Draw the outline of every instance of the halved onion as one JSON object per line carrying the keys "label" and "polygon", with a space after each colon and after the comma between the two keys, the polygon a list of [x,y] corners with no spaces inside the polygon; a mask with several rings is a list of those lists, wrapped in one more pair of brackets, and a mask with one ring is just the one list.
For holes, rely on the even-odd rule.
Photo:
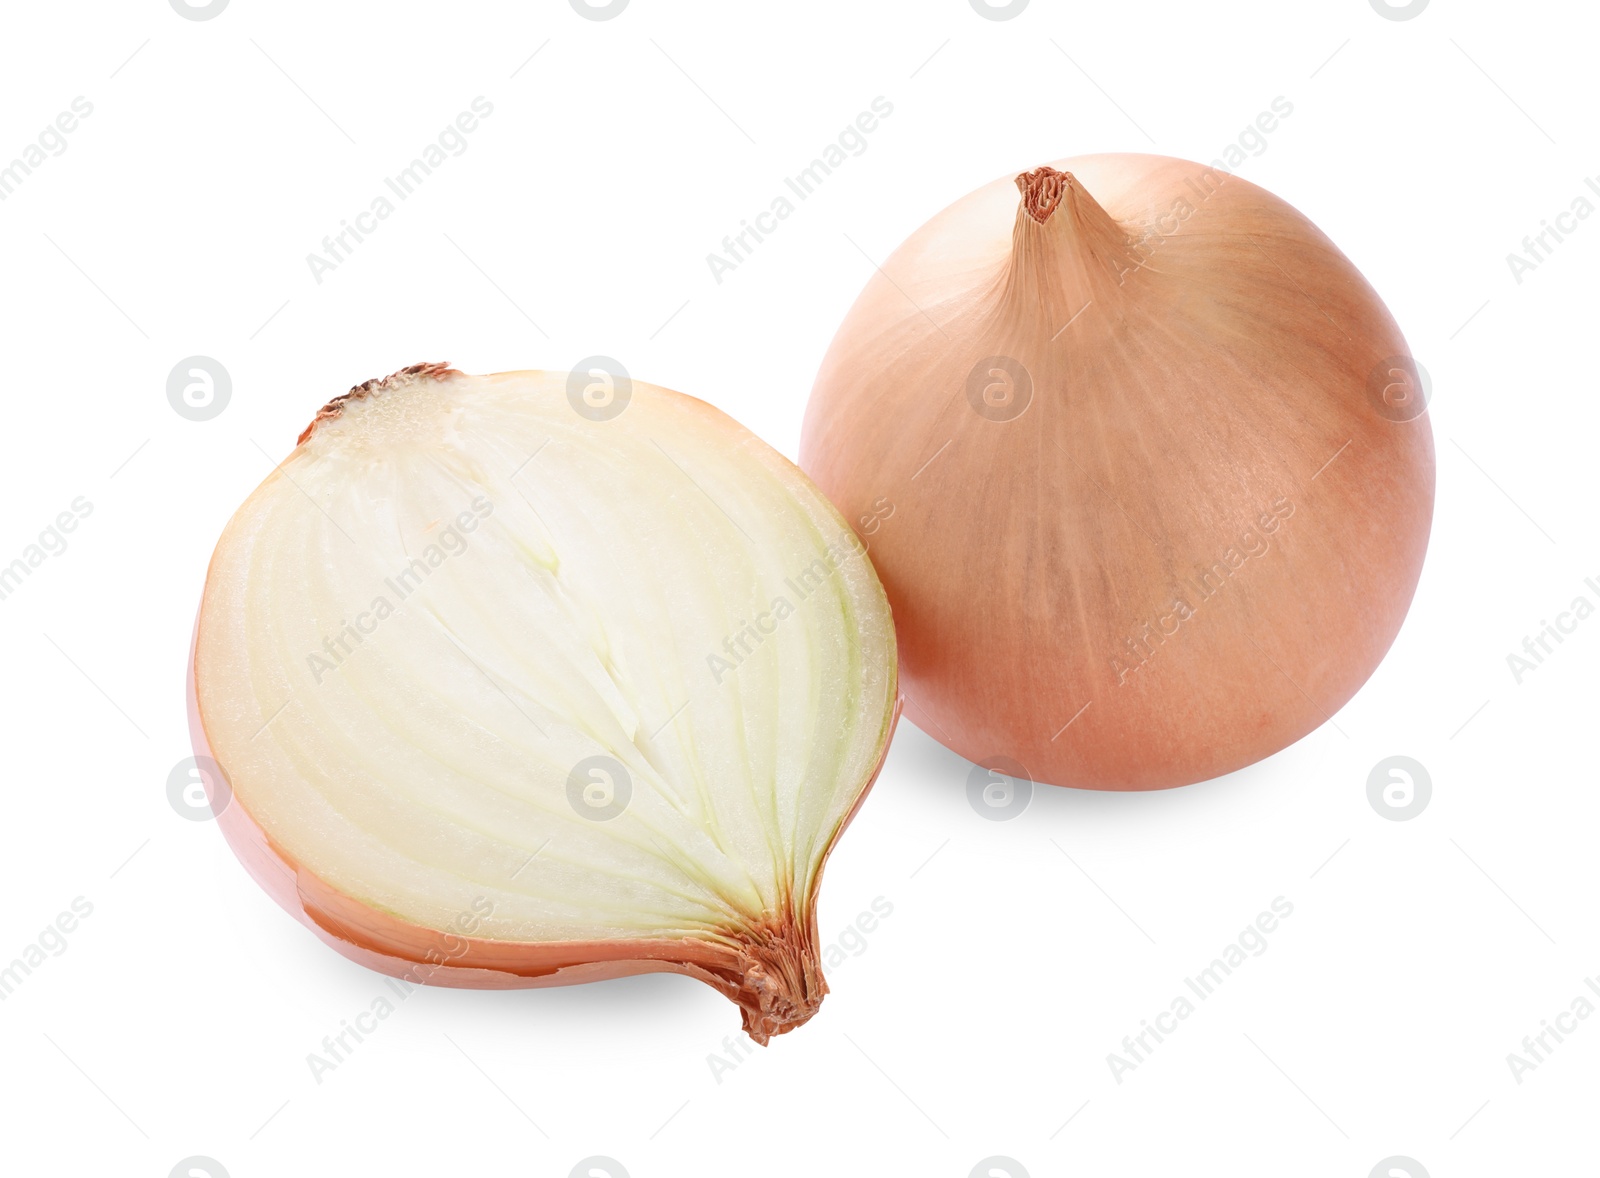
{"label": "halved onion", "polygon": [[736,1001],[757,1042],[807,1021],[827,990],[818,965],[815,900],[823,863],[881,766],[898,712],[894,636],[885,595],[853,532],[799,470],[721,412],[689,397],[643,384],[594,386],[586,375],[526,372],[477,377],[422,364],[357,388],[322,409],[291,456],[249,497],[225,529],[209,569],[192,658],[191,699],[197,754],[215,758],[232,796],[220,819],[237,853],[276,899],[343,953],[378,970],[420,981],[489,988],[562,984],[657,970],[694,975]]}

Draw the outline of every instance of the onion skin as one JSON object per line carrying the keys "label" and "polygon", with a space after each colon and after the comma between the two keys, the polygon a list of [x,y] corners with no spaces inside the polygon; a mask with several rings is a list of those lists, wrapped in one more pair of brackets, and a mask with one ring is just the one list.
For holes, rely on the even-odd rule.
{"label": "onion skin", "polygon": [[[1162,156],[1086,155],[986,186],[946,209],[906,241],[867,283],[824,359],[805,418],[800,462],[866,541],[896,617],[903,697],[910,716],[950,748],[974,761],[1011,757],[1037,782],[1111,790],[1163,789],[1217,777],[1274,753],[1326,722],[1370,676],[1395,638],[1420,577],[1434,499],[1434,450],[1426,413],[1389,403],[1382,372],[1416,372],[1398,325],[1353,264],[1305,217],[1266,190],[1232,176],[1204,196],[1206,167]],[[986,418],[971,397],[987,356],[1017,361],[1032,390]],[[1202,594],[1195,577],[1222,562],[1218,591]]]}
{"label": "onion skin", "polygon": [[[745,1032],[761,1046],[811,1019],[828,991],[818,960],[817,896],[826,861],[882,770],[902,708],[896,693],[877,762],[825,850],[798,922],[790,915],[738,948],[699,938],[642,937],[627,939],[530,942],[486,939],[425,927],[372,907],[330,885],[279,846],[250,813],[232,784],[217,821],[229,846],[258,885],[290,915],[347,958],[380,973],[410,982],[476,989],[515,989],[567,985],[656,972],[677,973],[704,981],[740,1007]],[[194,755],[212,762],[226,782],[227,772],[213,754],[195,680],[202,619],[198,613],[187,664],[186,689],[190,734]],[[414,365],[382,381],[369,381],[326,405],[298,439],[302,445],[322,422],[338,416],[344,401],[380,392],[398,377],[447,378],[454,371],[440,364]],[[207,798],[216,799],[208,781]]]}

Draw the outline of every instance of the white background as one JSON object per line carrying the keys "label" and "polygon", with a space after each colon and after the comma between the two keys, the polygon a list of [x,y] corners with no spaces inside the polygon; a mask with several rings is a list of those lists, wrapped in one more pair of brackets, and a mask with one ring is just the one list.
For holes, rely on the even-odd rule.
{"label": "white background", "polygon": [[[983,20],[965,0],[688,5],[636,0],[612,21],[582,19],[565,0],[435,5],[234,2],[213,20],[184,20],[166,2],[9,5],[0,32],[0,162],[19,152],[80,95],[94,111],[0,206],[6,430],[2,564],[80,495],[94,511],[0,608],[9,773],[0,846],[0,964],[21,953],[79,895],[94,912],[0,1007],[0,1170],[165,1176],[181,1157],[214,1157],[232,1176],[457,1173],[566,1176],[579,1159],[603,1154],[633,1175],[967,1174],[985,1156],[1015,1159],[1009,1173],[1367,1176],[1379,1159],[1404,1154],[1434,1176],[1574,1173],[1593,1163],[1600,1018],[1587,1021],[1519,1084],[1505,1060],[1600,974],[1594,877],[1597,620],[1588,621],[1519,686],[1505,658],[1600,575],[1594,523],[1596,218],[1518,284],[1505,258],[1600,176],[1590,10],[1437,0],[1413,20],[1383,19],[1366,0],[1119,5],[1035,1],[1012,20]],[[881,781],[829,864],[820,927],[831,942],[879,895],[893,905],[812,1022],[716,1078],[707,1057],[738,1037],[736,1011],[705,985],[662,975],[553,991],[418,991],[319,1086],[305,1057],[381,992],[381,979],[327,949],[256,890],[213,826],[177,817],[164,786],[187,749],[183,666],[209,551],[228,517],[331,395],[417,360],[447,360],[466,371],[567,367],[595,352],[618,357],[635,377],[707,398],[793,456],[812,375],[871,267],[933,213],[984,182],[1067,155],[1124,150],[1213,159],[1281,94],[1295,109],[1240,171],[1302,209],[1346,251],[1386,299],[1432,379],[1439,499],[1422,586],[1391,655],[1335,722],[1248,771],[1177,791],[1120,797],[1042,788],[1018,820],[987,822],[967,804],[967,763],[903,722]],[[895,108],[848,163],[719,285],[705,259],[880,94]],[[494,109],[454,157],[320,285],[305,261],[478,95]],[[1295,912],[1191,1019],[1118,1084],[1106,1060],[1279,895]],[[194,353],[217,358],[233,377],[232,401],[214,421],[186,421],[166,401],[168,371]],[[1395,753],[1427,766],[1434,796],[1419,818],[1390,822],[1367,802],[1368,772]]]}

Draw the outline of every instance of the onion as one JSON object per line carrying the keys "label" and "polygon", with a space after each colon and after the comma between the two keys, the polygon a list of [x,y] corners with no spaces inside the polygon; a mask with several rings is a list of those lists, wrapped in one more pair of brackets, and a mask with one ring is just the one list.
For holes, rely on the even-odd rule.
{"label": "onion", "polygon": [[689,397],[634,381],[531,372],[478,377],[422,364],[357,388],[323,408],[292,454],[232,516],[209,567],[192,658],[191,715],[198,757],[216,760],[222,825],[241,860],[284,907],[351,959],[411,980],[490,989],[561,984],[653,971],[681,972],[709,983],[742,1007],[745,1029],[760,1043],[809,1019],[827,990],[817,962],[816,894],[824,861],[879,770],[898,714],[893,627],[884,594],[852,531],[801,472],[721,412]]}
{"label": "onion", "polygon": [[907,713],[952,749],[977,762],[1009,756],[1040,782],[1108,789],[1158,789],[1215,777],[1276,752],[1327,720],[1364,683],[1394,639],[1418,582],[1432,514],[1435,459],[1416,368],[1397,325],[1361,274],[1305,216],[1261,188],[1198,164],[1147,155],[1098,155],[1067,160],[1015,178],[985,186],[943,211],[899,248],[861,293],[824,360],[805,419],[800,462],[866,540],[895,612]]}

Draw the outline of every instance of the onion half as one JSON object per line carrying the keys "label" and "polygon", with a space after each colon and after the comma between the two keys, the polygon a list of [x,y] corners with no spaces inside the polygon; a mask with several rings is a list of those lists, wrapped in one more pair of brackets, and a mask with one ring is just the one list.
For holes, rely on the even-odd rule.
{"label": "onion half", "polygon": [[824,360],[805,419],[800,462],[867,541],[897,618],[904,699],[913,720],[972,761],[1012,758],[1038,782],[1109,789],[1167,788],[1217,776],[1274,753],[1329,719],[1367,679],[1395,638],[1419,578],[1433,511],[1434,453],[1419,373],[1395,321],[1352,263],[1301,213],[1260,187],[1194,163],[1141,154],[1075,157],[980,189],[938,214],[889,258],[858,298]]}
{"label": "onion half", "polygon": [[587,376],[526,372],[472,378],[440,365],[421,365],[359,387],[328,405],[226,527],[209,568],[191,661],[191,717],[197,752],[221,769],[213,793],[229,843],[269,894],[344,954],[373,968],[417,981],[486,988],[563,984],[651,971],[681,972],[709,983],[742,1007],[745,1028],[759,1043],[807,1021],[827,990],[817,961],[816,896],[824,861],[881,767],[898,713],[894,635],[885,596],[858,540],[798,469],[722,413],[689,397],[640,383],[597,389]]}

